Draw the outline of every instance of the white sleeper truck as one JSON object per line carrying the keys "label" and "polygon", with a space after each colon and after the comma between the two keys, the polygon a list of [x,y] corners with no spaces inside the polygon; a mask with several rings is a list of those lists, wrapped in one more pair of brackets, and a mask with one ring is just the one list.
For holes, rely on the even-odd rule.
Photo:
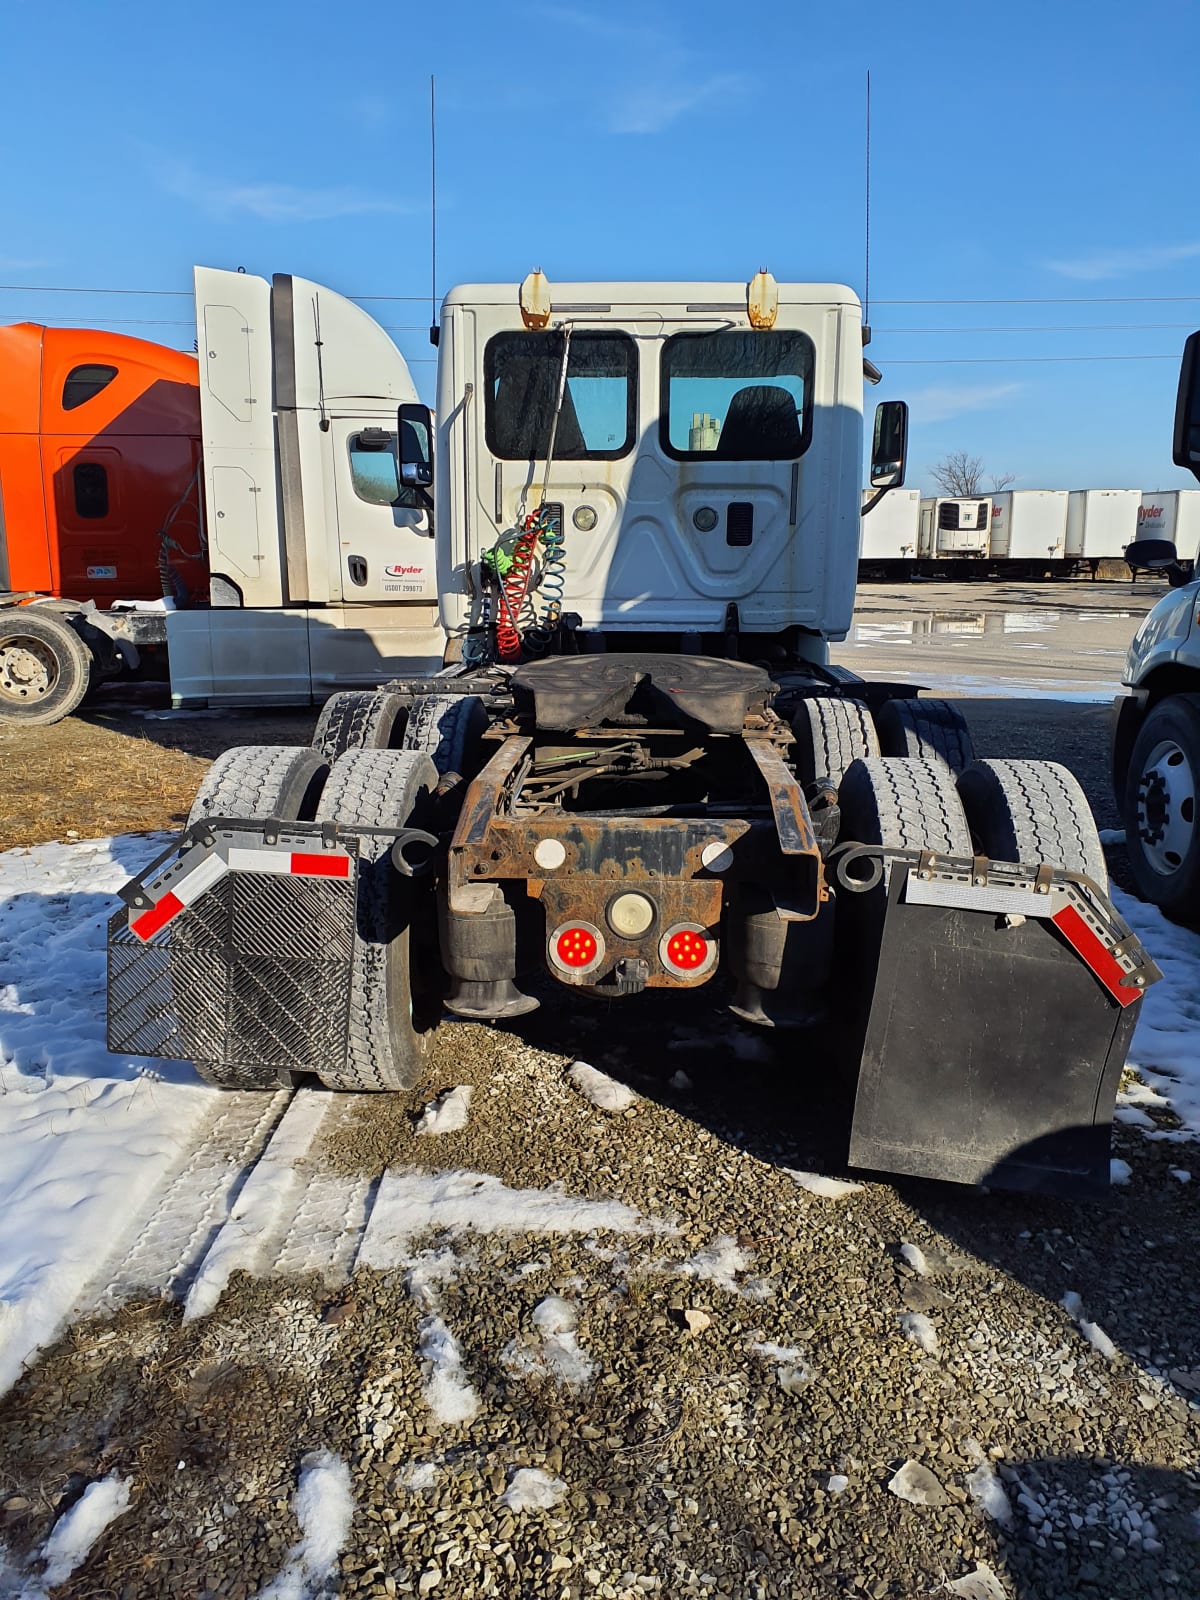
{"label": "white sleeper truck", "polygon": [[[1130,647],[1123,677],[1127,690],[1115,701],[1112,758],[1114,793],[1123,815],[1130,865],[1141,894],[1178,922],[1200,926],[1200,621],[1200,577],[1195,546],[1179,547],[1177,538],[1141,537],[1134,546],[1137,568],[1166,571],[1172,588],[1143,619]],[[1200,478],[1200,331],[1186,341],[1177,397],[1173,450],[1174,462]]]}
{"label": "white sleeper truck", "polygon": [[[435,462],[422,451],[431,416],[413,404],[399,408],[400,480],[436,492],[440,604],[449,642],[443,670],[329,700],[309,748],[231,749],[211,768],[181,838],[129,886],[109,929],[109,1036],[112,1049],[190,1058],[215,1085],[270,1088],[305,1072],[340,1090],[412,1090],[442,1015],[496,1023],[517,1018],[555,991],[623,1001],[632,1012],[649,989],[701,1006],[713,987],[734,1015],[773,1034],[781,1071],[822,1073],[841,1062],[854,1108],[847,1155],[856,1166],[1022,1188],[1087,1191],[1108,1183],[1111,1109],[1141,996],[1157,972],[1107,898],[1104,860],[1090,813],[1074,779],[1053,763],[973,760],[969,732],[954,707],[829,665],[828,646],[850,627],[859,544],[863,362],[860,302],[841,285],[775,283],[550,283],[534,272],[521,284],[463,286],[447,295],[441,316]],[[870,478],[879,495],[904,481],[907,408],[892,401],[877,408]]]}

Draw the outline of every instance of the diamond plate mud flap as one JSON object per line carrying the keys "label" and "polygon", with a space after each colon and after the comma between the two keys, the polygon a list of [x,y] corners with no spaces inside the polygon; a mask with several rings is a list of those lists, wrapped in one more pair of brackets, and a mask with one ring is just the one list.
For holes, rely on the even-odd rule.
{"label": "diamond plate mud flap", "polygon": [[344,1057],[355,938],[357,865],[351,841],[323,836],[319,826],[288,823],[266,831],[252,825],[193,830],[120,892],[126,904],[111,917],[108,930],[108,1047],[111,1051],[240,1066],[308,1071]]}
{"label": "diamond plate mud flap", "polygon": [[[861,1042],[849,1153],[853,1166],[977,1185],[1069,1195],[1096,1194],[1109,1184],[1110,1132],[1115,1097],[1145,987],[1161,976],[1100,890],[1088,880],[1046,867],[1032,869],[921,858],[895,861],[888,891],[848,898],[865,900],[858,917],[857,1036]],[[879,959],[872,972],[870,951],[877,938]]]}

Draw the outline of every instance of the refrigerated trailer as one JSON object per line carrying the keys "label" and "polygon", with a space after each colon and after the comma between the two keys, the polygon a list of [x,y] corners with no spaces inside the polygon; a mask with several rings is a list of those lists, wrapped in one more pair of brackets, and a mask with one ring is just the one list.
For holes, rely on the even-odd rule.
{"label": "refrigerated trailer", "polygon": [[960,561],[975,562],[988,554],[991,502],[989,497],[968,496],[964,497],[936,497],[921,500],[919,556],[923,562]]}
{"label": "refrigerated trailer", "polygon": [[442,662],[430,497],[399,484],[396,474],[397,407],[417,397],[407,366],[387,334],[355,303],[306,279],[195,269],[198,358],[112,333],[19,326],[0,331],[0,717],[45,723],[67,715],[100,680],[168,672],[175,706],[308,704],[343,686],[378,682],[393,673],[434,669]]}
{"label": "refrigerated trailer", "polygon": [[[430,413],[405,405],[398,416],[401,482],[436,489],[440,610],[455,660],[440,672],[330,699],[309,747],[228,750],[203,780],[182,836],[127,888],[109,929],[109,1041],[113,1050],[189,1058],[214,1085],[266,1089],[306,1072],[341,1090],[410,1090],[420,1083],[442,1017],[512,1024],[552,990],[567,1005],[589,997],[632,1012],[656,989],[699,1011],[712,987],[734,1014],[774,1037],[780,1073],[822,1084],[840,1067],[853,1110],[848,1157],[862,1167],[989,1185],[1075,1190],[1106,1186],[1113,1102],[1143,990],[1157,971],[1108,898],[1103,852],[1079,785],[1056,763],[976,759],[956,708],[830,665],[827,646],[850,627],[856,575],[863,391],[861,305],[842,285],[779,283],[762,271],[748,283],[549,283],[544,277],[452,289],[440,315],[436,468],[415,446]],[[869,476],[878,491],[904,484],[907,408],[888,401],[877,407]]]}

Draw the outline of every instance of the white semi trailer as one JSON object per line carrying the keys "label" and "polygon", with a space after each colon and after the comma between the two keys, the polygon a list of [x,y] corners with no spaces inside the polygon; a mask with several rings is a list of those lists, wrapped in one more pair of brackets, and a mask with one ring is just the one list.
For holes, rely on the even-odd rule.
{"label": "white semi trailer", "polygon": [[[1200,490],[1161,490],[1142,493],[1138,516],[1136,539],[1126,548],[1125,559],[1135,573],[1142,568],[1142,556],[1154,552],[1158,541],[1166,541],[1173,545],[1181,565],[1186,563],[1190,571],[1200,551]],[[1152,555],[1153,565],[1159,566],[1157,556]]]}
{"label": "white semi trailer", "polygon": [[1136,535],[1141,492],[1135,489],[1091,489],[1070,491],[1068,500],[1065,553],[1069,561],[1089,565],[1094,575],[1101,560],[1122,560],[1126,548]]}
{"label": "white semi trailer", "polygon": [[860,576],[877,575],[905,575],[911,572],[917,556],[920,527],[921,495],[917,489],[892,489],[881,501],[873,491],[864,491],[861,540],[859,556]]}
{"label": "white semi trailer", "polygon": [[[851,625],[859,541],[863,361],[860,302],[838,284],[781,284],[761,271],[748,283],[489,283],[454,289],[442,305],[435,493],[441,614],[457,664],[330,700],[309,747],[234,748],[204,778],[182,837],[129,886],[110,926],[109,1039],[114,1050],[190,1058],[213,1084],[266,1089],[308,1071],[336,1089],[412,1089],[443,1014],[483,1022],[517,1019],[551,989],[635,1007],[648,989],[699,1009],[711,983],[736,1015],[776,1037],[780,1072],[821,1083],[841,1064],[853,1106],[848,1155],[856,1165],[973,1183],[1075,1190],[1107,1185],[1111,1111],[1142,991],[1157,973],[1107,897],[1104,856],[1079,785],[1055,763],[977,760],[956,708],[830,666],[827,646]],[[904,484],[907,408],[890,401],[876,409],[870,479],[880,493]],[[435,475],[418,443],[431,414],[410,404],[399,412],[400,482],[426,488]]]}
{"label": "white semi trailer", "polygon": [[993,493],[989,561],[1003,571],[1021,571],[1039,575],[1060,569],[1065,560],[1068,499],[1068,491],[1046,490],[1009,490]]}

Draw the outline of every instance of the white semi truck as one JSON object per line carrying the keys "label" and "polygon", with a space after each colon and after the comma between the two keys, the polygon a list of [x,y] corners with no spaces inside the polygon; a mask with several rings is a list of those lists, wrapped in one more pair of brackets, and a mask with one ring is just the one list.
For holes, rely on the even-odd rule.
{"label": "white semi truck", "polygon": [[[258,276],[198,267],[194,270],[198,361],[138,340],[92,332],[71,335],[72,356],[55,354],[62,330],[10,329],[3,377],[15,391],[27,348],[41,351],[41,389],[62,390],[62,408],[31,404],[1,429],[0,576],[0,592],[0,718],[46,723],[68,715],[96,682],[136,674],[165,653],[175,706],[310,704],[338,689],[441,666],[445,638],[439,624],[431,499],[397,481],[397,407],[417,398],[408,367],[388,335],[359,306],[325,287],[292,275]],[[157,563],[166,600],[149,598],[144,580]],[[122,599],[120,584],[136,571],[144,578],[137,599]]]}
{"label": "white semi truck", "polygon": [[[1140,537],[1136,546],[1137,567],[1166,570],[1172,587],[1144,618],[1132,641],[1122,679],[1127,688],[1115,701],[1112,758],[1114,791],[1124,819],[1130,865],[1141,894],[1176,921],[1200,926],[1200,623],[1200,580],[1196,576],[1194,541],[1182,557],[1176,539]],[[1188,337],[1181,368],[1174,425],[1173,460],[1200,478],[1200,334]],[[1183,538],[1189,526],[1190,492],[1183,511],[1175,503],[1175,531]],[[1168,496],[1155,496],[1152,503],[1166,505]]]}
{"label": "white semi truck", "polygon": [[[109,1040],[113,1050],[190,1058],[215,1085],[267,1088],[306,1072],[341,1090],[407,1090],[418,1084],[442,1015],[490,1023],[518,1018],[551,990],[636,1006],[653,989],[699,1009],[711,984],[738,1017],[775,1035],[781,1072],[822,1080],[840,1063],[854,1108],[847,1153],[855,1165],[966,1182],[1074,1191],[1108,1184],[1110,1114],[1142,992],[1157,972],[1107,898],[1104,856],[1079,785],[1055,763],[976,760],[955,707],[830,666],[827,646],[851,625],[859,541],[863,363],[860,302],[841,285],[779,283],[761,271],[748,283],[482,283],[452,290],[441,309],[435,455],[439,590],[451,661],[440,672],[330,699],[309,747],[234,748],[204,778],[182,837],[128,887],[109,931]],[[870,481],[879,493],[904,483],[907,408],[890,401],[876,409]],[[435,474],[418,443],[432,421],[421,406],[399,407],[400,482],[428,489]]]}

